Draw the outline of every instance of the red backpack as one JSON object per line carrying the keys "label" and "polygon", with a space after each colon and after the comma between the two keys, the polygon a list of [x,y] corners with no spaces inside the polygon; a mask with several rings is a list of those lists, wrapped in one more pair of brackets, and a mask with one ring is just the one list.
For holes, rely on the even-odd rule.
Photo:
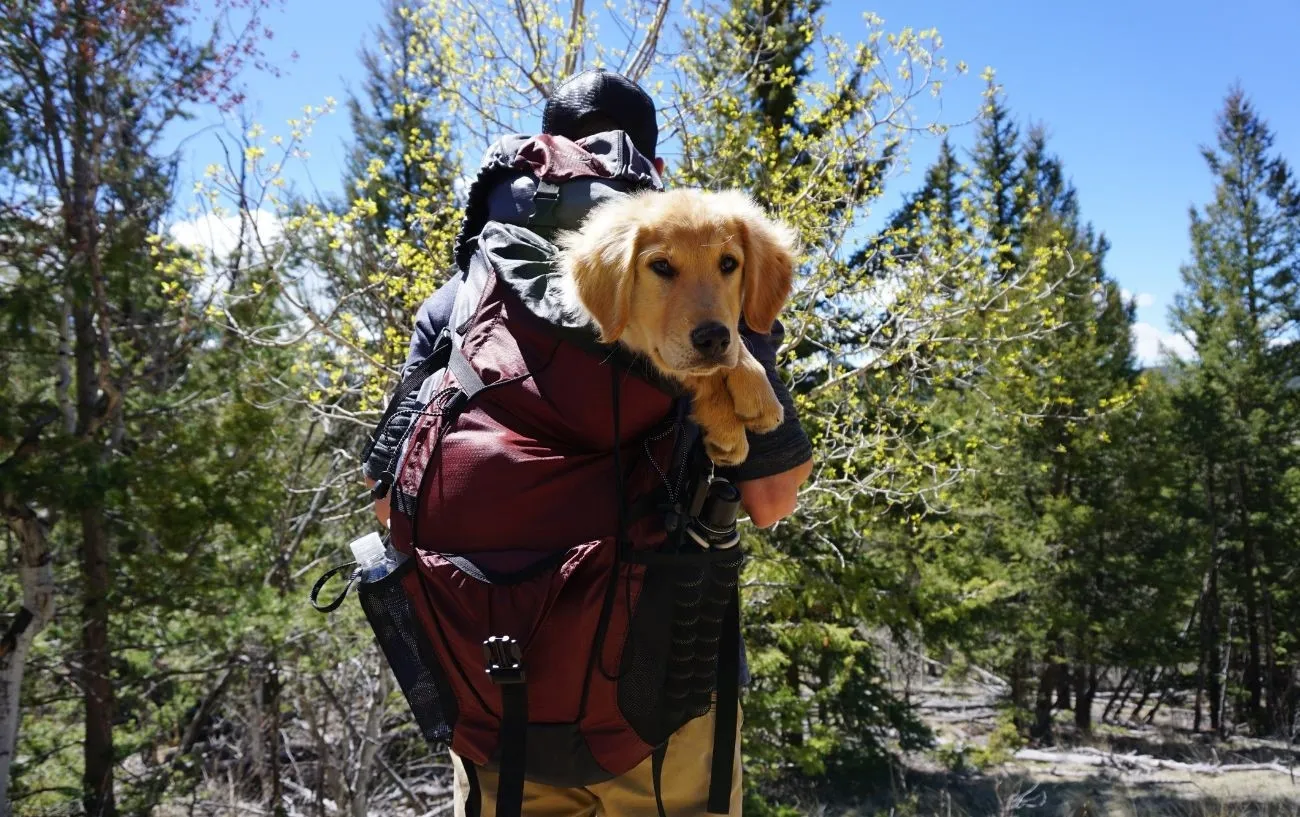
{"label": "red backpack", "polygon": [[600,345],[592,328],[575,323],[560,307],[558,271],[552,266],[554,230],[576,227],[595,201],[647,187],[663,189],[652,164],[617,130],[576,141],[551,136],[509,137],[491,148],[471,189],[456,256],[461,280],[451,321],[430,355],[405,375],[377,428],[401,411],[412,415],[391,469],[375,493],[390,492],[390,544],[407,558],[388,578],[357,586],[360,602],[425,738],[434,747],[448,746],[468,762],[499,772],[498,816],[519,814],[524,779],[562,787],[587,786],[616,777],[653,757],[656,797],[668,737],[718,704],[709,810],[728,813],[734,754],[740,659],[738,577],[743,557],[741,547],[711,547],[699,535],[717,509],[734,515],[739,499],[734,487],[713,478],[683,393],[620,348]]}

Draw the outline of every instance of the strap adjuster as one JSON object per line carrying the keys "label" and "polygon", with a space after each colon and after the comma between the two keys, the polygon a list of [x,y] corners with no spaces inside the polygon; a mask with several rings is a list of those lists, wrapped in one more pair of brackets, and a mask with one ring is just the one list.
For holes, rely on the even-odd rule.
{"label": "strap adjuster", "polygon": [[492,636],[483,642],[483,650],[487,673],[494,683],[500,685],[521,684],[525,682],[526,676],[522,663],[522,652],[518,642],[510,636]]}
{"label": "strap adjuster", "polygon": [[545,179],[540,179],[536,184],[533,195],[534,212],[529,218],[529,224],[535,224],[546,225],[551,223],[553,214],[560,197],[560,189],[558,185]]}

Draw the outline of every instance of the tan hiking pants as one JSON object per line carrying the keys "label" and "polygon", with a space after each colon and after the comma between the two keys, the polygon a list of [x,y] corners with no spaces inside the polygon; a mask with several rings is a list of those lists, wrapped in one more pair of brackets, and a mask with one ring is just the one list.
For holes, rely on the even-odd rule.
{"label": "tan hiking pants", "polygon": [[[652,760],[648,758],[634,769],[614,779],[582,788],[557,788],[528,781],[524,783],[523,817],[658,817],[652,777]],[[661,794],[665,813],[670,817],[708,817],[707,804],[710,781],[714,718],[711,712],[686,724],[670,738],[663,765]],[[452,753],[454,776],[454,817],[475,817],[465,810],[470,787],[462,758]],[[496,775],[480,768],[476,770],[482,806],[480,817],[495,817]],[[730,817],[741,817],[742,794],[740,738],[739,727],[743,716],[738,715],[738,730],[731,792]]]}

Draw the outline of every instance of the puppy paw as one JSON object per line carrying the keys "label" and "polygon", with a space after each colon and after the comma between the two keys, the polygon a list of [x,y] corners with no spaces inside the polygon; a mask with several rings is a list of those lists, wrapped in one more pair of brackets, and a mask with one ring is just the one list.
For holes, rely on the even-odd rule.
{"label": "puppy paw", "polygon": [[744,426],[736,424],[724,428],[702,429],[704,446],[707,454],[716,466],[727,467],[739,465],[745,461],[749,452],[749,445]]}
{"label": "puppy paw", "polygon": [[732,388],[731,392],[737,417],[745,428],[759,434],[771,432],[781,425],[784,419],[784,409],[769,383],[764,378],[760,388]]}

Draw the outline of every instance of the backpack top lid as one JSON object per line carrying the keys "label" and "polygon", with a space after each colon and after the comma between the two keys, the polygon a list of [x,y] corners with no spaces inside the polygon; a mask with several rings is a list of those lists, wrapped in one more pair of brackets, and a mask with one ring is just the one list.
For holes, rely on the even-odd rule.
{"label": "backpack top lid", "polygon": [[488,147],[468,191],[464,218],[455,242],[455,266],[464,272],[483,228],[490,221],[523,226],[549,240],[559,230],[576,229],[594,206],[609,198],[644,189],[664,190],[663,183],[652,160],[638,150],[628,132],[611,129],[575,140],[552,134],[502,136]]}
{"label": "backpack top lid", "polygon": [[606,361],[617,361],[625,370],[675,398],[683,395],[681,385],[659,373],[646,359],[624,348],[602,344],[593,324],[570,313],[564,302],[561,273],[554,263],[554,234],[560,230],[577,228],[592,209],[604,201],[648,189],[662,191],[664,187],[653,163],[637,150],[623,131],[594,134],[575,142],[564,137],[509,135],[492,144],[472,188],[456,249],[457,269],[462,278],[448,323],[457,344],[481,306],[482,289],[488,268],[521,307],[539,318],[555,334]]}

